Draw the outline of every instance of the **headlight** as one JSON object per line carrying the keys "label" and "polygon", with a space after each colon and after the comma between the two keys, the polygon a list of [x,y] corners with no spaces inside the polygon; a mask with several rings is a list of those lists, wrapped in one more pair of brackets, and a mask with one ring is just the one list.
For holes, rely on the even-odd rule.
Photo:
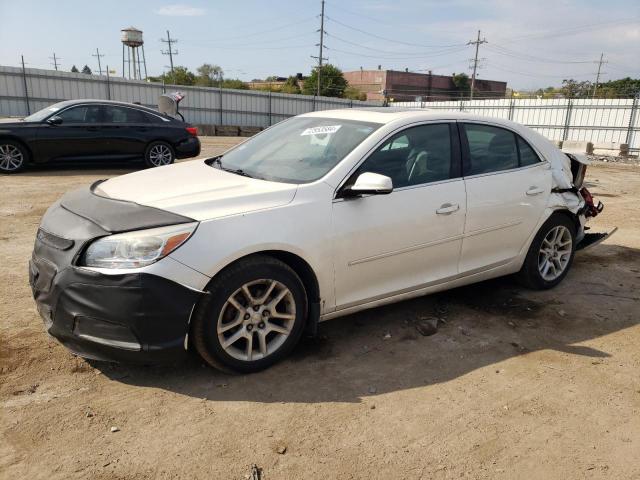
{"label": "headlight", "polygon": [[175,250],[187,240],[196,229],[198,223],[189,223],[112,235],[98,239],[89,245],[81,260],[83,266],[119,269],[136,268],[146,266],[159,260]]}

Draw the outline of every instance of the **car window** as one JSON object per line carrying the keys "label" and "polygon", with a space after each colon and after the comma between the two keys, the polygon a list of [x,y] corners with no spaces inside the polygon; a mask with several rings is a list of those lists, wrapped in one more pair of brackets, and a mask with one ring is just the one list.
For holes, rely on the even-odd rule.
{"label": "car window", "polygon": [[143,113],[135,109],[131,108],[112,106],[107,106],[105,109],[105,123],[147,123]]}
{"label": "car window", "polygon": [[465,124],[464,128],[468,142],[469,148],[469,158],[470,164],[465,175],[473,175],[493,172],[517,168],[519,164],[518,159],[518,153],[516,145],[516,138],[514,133],[504,129],[487,125],[473,124]]}
{"label": "car window", "polygon": [[428,124],[409,128],[393,136],[389,139],[360,166],[354,176],[354,181],[360,173],[369,172],[381,174],[391,178],[394,188],[417,185],[444,180],[450,178],[452,158],[450,128],[448,124]]}
{"label": "car window", "polygon": [[98,105],[84,105],[70,108],[61,112],[57,116],[61,117],[64,124],[77,123],[96,123],[100,122],[101,107]]}
{"label": "car window", "polygon": [[520,137],[518,137],[518,143],[520,158],[520,166],[527,166],[536,164],[540,163],[540,159],[530,145]]}

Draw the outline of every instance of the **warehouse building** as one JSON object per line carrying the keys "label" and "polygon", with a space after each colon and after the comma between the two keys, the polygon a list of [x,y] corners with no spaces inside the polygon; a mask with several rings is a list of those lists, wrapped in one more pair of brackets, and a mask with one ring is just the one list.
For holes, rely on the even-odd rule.
{"label": "warehouse building", "polygon": [[[344,72],[344,76],[351,86],[367,94],[367,100],[422,101],[428,101],[449,100],[469,95],[456,87],[452,76],[435,75],[430,72],[422,73],[377,69],[379,70],[361,70]],[[501,98],[505,96],[507,84],[501,81],[475,79],[474,98]]]}

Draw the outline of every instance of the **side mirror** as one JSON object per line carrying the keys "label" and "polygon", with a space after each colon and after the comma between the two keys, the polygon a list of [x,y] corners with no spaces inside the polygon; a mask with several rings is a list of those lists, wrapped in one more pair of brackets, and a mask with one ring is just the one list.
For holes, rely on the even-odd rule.
{"label": "side mirror", "polygon": [[59,125],[63,123],[63,119],[59,116],[54,115],[54,116],[51,117],[47,119],[47,123],[51,125]]}
{"label": "side mirror", "polygon": [[344,189],[343,194],[344,197],[355,197],[363,195],[373,195],[388,194],[393,191],[393,184],[391,178],[387,176],[370,172],[366,172],[359,175],[354,184]]}

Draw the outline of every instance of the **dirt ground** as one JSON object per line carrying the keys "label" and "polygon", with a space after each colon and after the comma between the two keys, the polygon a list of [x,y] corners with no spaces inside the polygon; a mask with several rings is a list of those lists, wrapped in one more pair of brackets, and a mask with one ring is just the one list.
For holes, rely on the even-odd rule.
{"label": "dirt ground", "polygon": [[[290,359],[263,373],[232,377],[203,366],[197,357],[175,366],[136,367],[83,361],[46,336],[27,282],[27,263],[39,221],[49,204],[69,189],[130,171],[131,166],[74,166],[34,169],[22,175],[0,177],[0,479],[145,479],[168,478],[215,479],[429,479],[452,478],[522,479],[639,479],[640,471],[640,167],[600,164],[589,168],[588,179],[597,198],[607,204],[604,212],[593,224],[594,230],[619,226],[619,232],[601,246],[577,255],[572,271],[560,286],[544,293],[524,290],[505,278],[364,312],[320,325],[320,339],[305,341]],[[434,336],[424,336],[415,328],[422,318],[435,316],[445,321]],[[206,138],[206,154],[224,150],[238,139]],[[251,477],[254,463],[262,475]]]}

